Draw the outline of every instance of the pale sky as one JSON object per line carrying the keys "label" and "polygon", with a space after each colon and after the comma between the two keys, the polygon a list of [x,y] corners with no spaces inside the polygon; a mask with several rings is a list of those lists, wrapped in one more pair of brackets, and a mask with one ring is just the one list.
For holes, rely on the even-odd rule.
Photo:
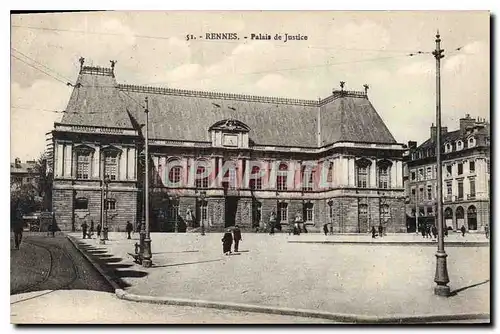
{"label": "pale sky", "polygon": [[[53,110],[64,110],[72,90],[65,82],[76,82],[79,66],[78,57],[84,57],[87,64],[109,67],[109,60],[117,60],[115,72],[119,83],[257,95],[312,99],[325,98],[345,80],[347,90],[363,90],[363,84],[369,84],[370,100],[398,142],[405,143],[409,140],[421,142],[429,137],[429,127],[435,120],[435,58],[427,53],[409,57],[408,53],[431,52],[435,47],[435,33],[439,29],[445,54],[442,64],[442,101],[443,125],[454,131],[458,126],[458,119],[467,113],[474,117],[489,118],[490,94],[489,12],[305,12],[123,12],[60,14],[13,15],[11,23],[11,158],[36,159],[45,147],[45,135],[63,115]],[[242,38],[253,33],[307,35],[308,41],[253,41]],[[186,40],[186,34],[203,35],[210,32],[237,33],[241,40],[229,41]]]}

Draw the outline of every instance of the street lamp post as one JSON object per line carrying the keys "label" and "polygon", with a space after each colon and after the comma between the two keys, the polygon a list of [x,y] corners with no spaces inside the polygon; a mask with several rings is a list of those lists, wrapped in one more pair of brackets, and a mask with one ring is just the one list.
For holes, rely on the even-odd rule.
{"label": "street lamp post", "polygon": [[175,210],[175,221],[174,232],[177,233],[178,233],[178,225],[179,207],[179,196],[175,195],[172,199],[173,199],[173,202]]}
{"label": "street lamp post", "polygon": [[103,234],[104,240],[109,240],[108,237],[108,230],[109,232],[108,225],[108,197],[108,186],[110,182],[110,180],[109,176],[105,176],[104,180],[105,188],[105,208],[104,206],[105,212],[105,224],[103,228]]}
{"label": "street lamp post", "polygon": [[144,182],[145,190],[145,201],[144,205],[145,219],[145,234],[144,241],[143,256],[142,263],[143,267],[152,267],[152,260],[150,232],[149,209],[149,158],[148,125],[149,120],[148,117],[149,110],[148,109],[148,96],[145,99],[146,106],[144,111],[146,120],[145,129],[145,178]]}
{"label": "street lamp post", "polygon": [[203,208],[205,200],[205,192],[203,191],[201,192],[200,193],[200,219],[201,231],[201,235],[204,236],[205,234],[205,227],[203,217]]}
{"label": "street lamp post", "polygon": [[436,124],[437,128],[436,139],[436,153],[437,175],[437,213],[438,245],[438,249],[436,255],[436,265],[435,280],[436,284],[434,291],[436,295],[443,296],[450,296],[450,287],[448,286],[449,280],[446,261],[447,255],[444,248],[444,234],[442,204],[442,173],[441,150],[441,96],[440,73],[440,61],[444,56],[443,54],[444,50],[440,48],[441,39],[438,30],[436,37],[436,50],[432,52],[436,60]]}

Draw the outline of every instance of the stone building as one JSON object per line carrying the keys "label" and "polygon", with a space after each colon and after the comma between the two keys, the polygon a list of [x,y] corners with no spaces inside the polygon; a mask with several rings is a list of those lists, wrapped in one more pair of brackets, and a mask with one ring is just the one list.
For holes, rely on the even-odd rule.
{"label": "stone building", "polygon": [[[463,224],[468,231],[484,231],[484,225],[490,222],[490,126],[486,121],[472,118],[468,114],[459,120],[459,130],[448,132],[447,127],[442,127],[442,135],[443,215],[445,223],[448,227],[455,230],[460,229]],[[409,151],[405,158],[404,179],[407,201],[406,207],[408,228],[411,232],[416,230],[415,213],[418,209],[418,225],[427,224],[434,224],[436,212],[437,174],[435,151],[436,128],[433,124],[430,129],[430,138],[417,147],[416,142],[408,142]]]}
{"label": "stone building", "polygon": [[34,160],[29,160],[24,163],[18,158],[15,158],[14,163],[10,163],[10,179],[11,189],[17,189],[24,185],[28,184],[35,185],[35,174],[34,176],[35,171],[36,161]]}
{"label": "stone building", "polygon": [[[406,231],[402,169],[403,145],[397,143],[368,99],[366,86],[364,91],[347,91],[342,88],[324,99],[306,100],[197,91],[118,84],[115,79],[114,63],[111,68],[84,66],[82,62],[79,75],[62,120],[56,123],[52,132],[54,155],[53,209],[59,227],[69,230],[78,228],[83,221],[100,221],[102,216],[112,230],[123,230],[127,221],[137,224],[143,217],[143,195],[145,102],[148,98],[150,167],[150,222],[153,231],[194,231],[202,224],[212,232],[236,224],[246,230],[266,226],[273,210],[284,228],[300,214],[310,230],[319,230],[328,223],[335,233],[354,232],[366,233],[372,225],[384,224],[388,232]],[[192,212],[193,220],[188,219],[188,211]]]}

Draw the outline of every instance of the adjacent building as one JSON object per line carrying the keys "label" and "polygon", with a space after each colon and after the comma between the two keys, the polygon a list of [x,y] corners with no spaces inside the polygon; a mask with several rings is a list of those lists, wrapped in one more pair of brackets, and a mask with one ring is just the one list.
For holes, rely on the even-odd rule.
{"label": "adjacent building", "polygon": [[[484,231],[485,225],[489,223],[490,217],[490,124],[484,120],[471,118],[469,114],[459,120],[459,130],[448,132],[447,127],[442,127],[442,141],[443,209],[443,215],[446,226],[450,229],[459,230],[463,224],[468,231]],[[424,224],[434,224],[436,212],[437,174],[435,151],[436,147],[436,128],[433,124],[430,129],[430,138],[419,146],[414,142],[408,142],[408,153],[405,157],[404,176],[405,190],[407,194],[407,227],[409,231],[414,231]],[[414,219],[417,212],[418,224]]]}
{"label": "adjacent building", "polygon": [[266,225],[273,210],[284,229],[299,215],[310,230],[319,230],[327,223],[335,233],[367,233],[372,226],[384,225],[387,232],[406,232],[406,226],[402,169],[404,145],[397,143],[368,98],[368,86],[362,91],[347,91],[341,86],[324,99],[308,100],[221,93],[117,84],[113,62],[111,68],[84,66],[83,62],[64,116],[51,133],[54,165],[53,209],[57,223],[62,230],[78,229],[84,221],[103,221],[112,230],[124,230],[127,220],[137,224],[143,219],[144,144],[147,107],[150,162],[150,221],[152,231],[189,231],[204,226],[213,232],[235,224],[247,230]]}
{"label": "adjacent building", "polygon": [[37,163],[33,160],[29,160],[24,163],[17,157],[14,162],[10,164],[10,179],[11,189],[17,189],[23,185],[32,184],[32,186],[35,182],[34,169]]}

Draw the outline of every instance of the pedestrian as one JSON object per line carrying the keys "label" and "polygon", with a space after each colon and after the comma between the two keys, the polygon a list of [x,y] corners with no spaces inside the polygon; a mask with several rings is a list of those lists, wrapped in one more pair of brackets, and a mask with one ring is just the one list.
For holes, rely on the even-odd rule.
{"label": "pedestrian", "polygon": [[127,221],[126,228],[127,235],[127,239],[131,239],[131,233],[133,230],[133,225],[129,222],[131,221]]}
{"label": "pedestrian", "polygon": [[426,230],[427,236],[428,238],[432,238],[431,233],[431,226],[429,225]]}
{"label": "pedestrian", "polygon": [[298,211],[295,216],[294,223],[295,221],[295,225],[298,230],[298,234],[300,235],[301,229],[300,225],[302,222],[303,221],[302,218],[301,214]]}
{"label": "pedestrian", "polygon": [[235,227],[233,231],[234,249],[235,252],[238,252],[239,244],[240,241],[242,241],[241,232],[241,231],[238,226],[239,225],[235,225]]}
{"label": "pedestrian", "polygon": [[376,238],[376,232],[377,234],[375,227],[376,226],[372,226],[371,230],[372,236],[372,238]]}
{"label": "pedestrian", "polygon": [[326,224],[324,224],[323,229],[325,236],[327,236],[328,232],[328,225]]}
{"label": "pedestrian", "polygon": [[379,236],[382,237],[383,237],[383,227],[381,223],[378,228]]}
{"label": "pedestrian", "polygon": [[87,235],[87,230],[88,226],[86,222],[84,220],[83,224],[81,224],[82,231],[83,235],[83,239],[85,239]]}
{"label": "pedestrian", "polygon": [[223,244],[223,252],[225,255],[229,255],[231,252],[231,248],[233,240],[232,234],[230,229],[228,229],[221,240]]}
{"label": "pedestrian", "polygon": [[421,233],[423,238],[427,237],[426,236],[426,228],[423,224],[421,227]]}
{"label": "pedestrian", "polygon": [[435,240],[437,237],[438,232],[436,227],[434,224],[432,227],[432,233]]}
{"label": "pedestrian", "polygon": [[270,227],[270,235],[274,235],[274,230],[276,223],[277,219],[275,211],[273,210],[270,215],[269,221]]}
{"label": "pedestrian", "polygon": [[22,239],[23,229],[23,222],[21,221],[16,221],[13,228],[14,235],[15,249],[18,250],[19,250]]}
{"label": "pedestrian", "polygon": [[102,229],[102,226],[100,222],[97,224],[96,230],[97,234],[97,237],[100,237]]}
{"label": "pedestrian", "polygon": [[489,225],[487,223],[485,226],[485,235],[488,240],[489,238],[489,233],[490,233],[489,229]]}
{"label": "pedestrian", "polygon": [[294,225],[293,231],[293,235],[300,235],[300,228],[299,223],[296,222]]}
{"label": "pedestrian", "polygon": [[462,225],[460,230],[461,230],[462,235],[464,238],[466,231],[466,229],[464,225]]}
{"label": "pedestrian", "polygon": [[94,230],[94,224],[93,220],[91,220],[89,232],[89,238],[93,238],[92,237]]}
{"label": "pedestrian", "polygon": [[444,229],[444,236],[447,237],[448,235],[448,230],[449,230],[446,226]]}

